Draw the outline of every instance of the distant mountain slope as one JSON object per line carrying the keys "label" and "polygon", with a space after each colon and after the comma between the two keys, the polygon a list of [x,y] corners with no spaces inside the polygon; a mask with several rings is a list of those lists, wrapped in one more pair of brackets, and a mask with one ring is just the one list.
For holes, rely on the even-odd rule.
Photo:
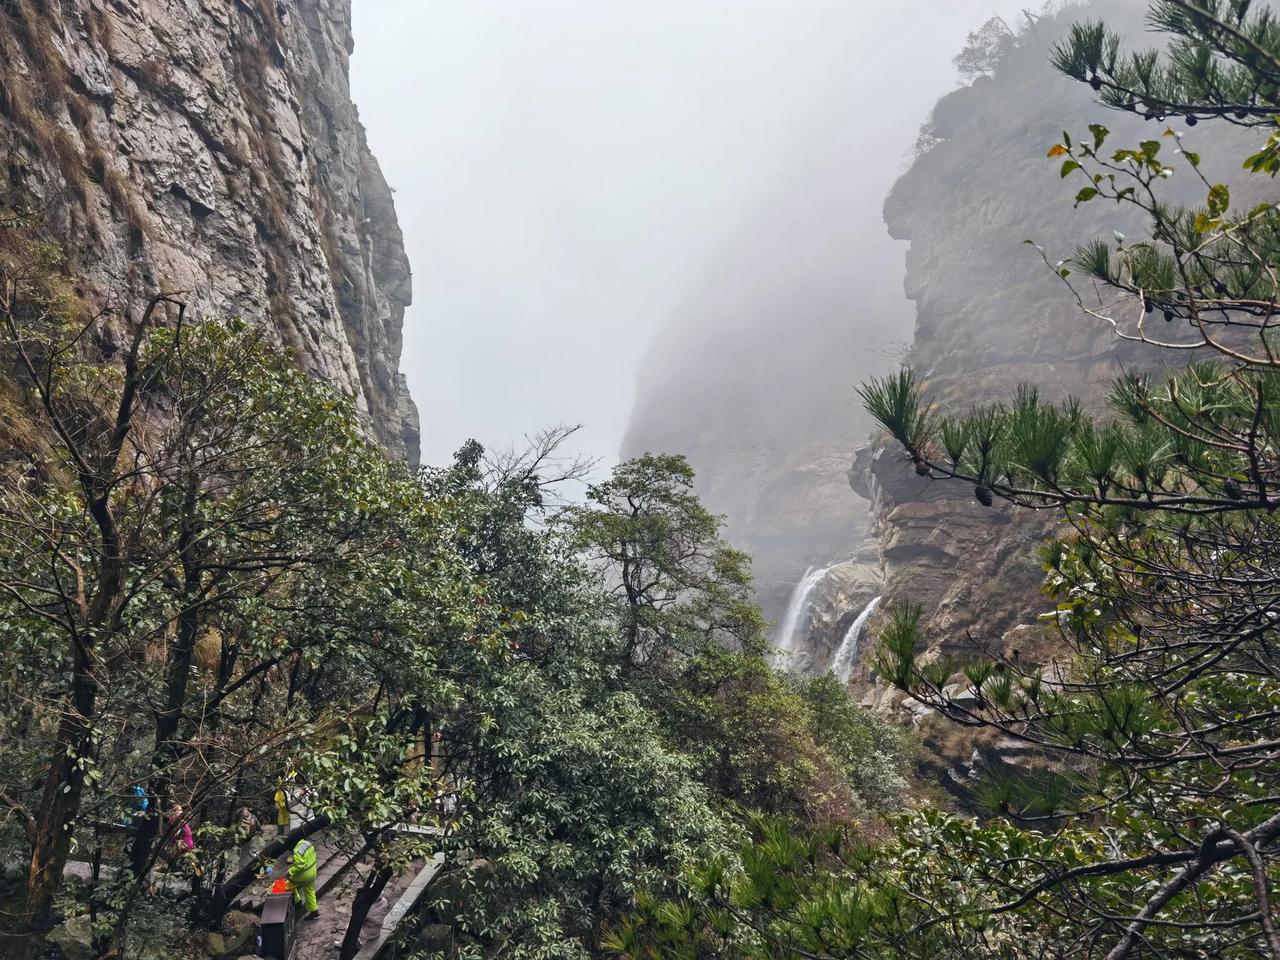
{"label": "distant mountain slope", "polygon": [[868,421],[859,413],[853,386],[866,375],[891,366],[910,335],[911,310],[901,293],[902,251],[881,235],[869,236],[849,212],[865,208],[865,220],[874,222],[876,197],[867,197],[842,164],[847,152],[833,132],[827,140],[805,145],[788,173],[742,222],[734,240],[659,333],[644,363],[623,454],[661,450],[685,453],[698,471],[700,492],[712,508],[727,515],[731,539],[753,554],[760,598],[770,618],[780,620],[793,584],[810,568],[847,556],[870,532],[867,505],[850,494],[845,475],[850,452],[868,432]]}

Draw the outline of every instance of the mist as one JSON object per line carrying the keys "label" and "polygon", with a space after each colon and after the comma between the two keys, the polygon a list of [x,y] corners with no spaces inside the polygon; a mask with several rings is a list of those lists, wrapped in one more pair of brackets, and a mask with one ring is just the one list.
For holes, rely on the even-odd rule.
{"label": "mist", "polygon": [[[1025,3],[993,0],[649,0],[645,2],[470,0],[356,0],[352,86],[371,144],[392,186],[414,272],[414,302],[406,319],[403,366],[422,415],[422,460],[441,463],[469,436],[501,448],[550,423],[583,423],[576,450],[610,463],[616,460],[632,411],[637,373],[659,329],[687,322],[690,303],[714,302],[717,282],[731,295],[735,269],[753,269],[728,255],[752,231],[752,256],[785,273],[796,244],[785,228],[769,243],[769,216],[786,221],[788,197],[823,216],[804,216],[805,247],[846,259],[851,285],[866,279],[878,301],[901,296],[901,255],[881,224],[881,204],[933,102],[957,83],[951,61],[968,32],[996,13],[1013,19]],[[830,323],[858,323],[844,311],[831,310]],[[911,338],[908,318],[898,339]]]}

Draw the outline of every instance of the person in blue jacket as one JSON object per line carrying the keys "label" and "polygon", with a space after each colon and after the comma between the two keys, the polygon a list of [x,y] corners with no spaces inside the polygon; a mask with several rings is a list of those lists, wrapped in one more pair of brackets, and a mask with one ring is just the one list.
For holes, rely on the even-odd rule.
{"label": "person in blue jacket", "polygon": [[149,808],[150,801],[144,788],[140,785],[134,785],[131,790],[121,822],[122,826],[132,826],[135,817],[144,817]]}

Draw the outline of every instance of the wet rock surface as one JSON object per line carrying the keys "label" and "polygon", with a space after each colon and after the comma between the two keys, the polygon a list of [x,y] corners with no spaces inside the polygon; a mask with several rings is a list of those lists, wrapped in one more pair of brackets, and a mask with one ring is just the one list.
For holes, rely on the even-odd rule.
{"label": "wet rock surface", "polygon": [[815,588],[801,625],[805,642],[793,652],[788,666],[795,671],[810,674],[818,674],[834,667],[837,654],[856,618],[881,591],[878,566],[865,560],[854,559],[833,565]]}
{"label": "wet rock surface", "polygon": [[[0,134],[8,146],[7,195],[29,198],[72,252],[87,300],[133,314],[157,290],[179,291],[192,316],[242,317],[291,352],[307,368],[353,396],[371,432],[394,454],[417,459],[418,417],[399,370],[404,312],[411,299],[410,272],[391,193],[368,146],[347,83],[352,42],[350,0],[311,0],[303,4],[237,0],[178,3],[167,0],[70,0],[60,4],[0,5],[0,79],[14,94],[0,111]],[[99,347],[108,354],[119,347],[120,330],[108,331]]]}

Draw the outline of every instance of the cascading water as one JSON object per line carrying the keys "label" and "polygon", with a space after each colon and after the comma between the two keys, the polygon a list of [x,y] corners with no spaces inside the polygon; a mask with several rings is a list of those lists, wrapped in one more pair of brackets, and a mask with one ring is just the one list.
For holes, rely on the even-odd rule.
{"label": "cascading water", "polygon": [[787,658],[795,649],[799,639],[798,632],[809,609],[812,593],[830,569],[829,565],[821,568],[810,567],[794,589],[779,629],[777,651],[774,658],[776,666],[785,667]]}
{"label": "cascading water", "polygon": [[860,643],[867,621],[876,608],[882,597],[878,596],[870,601],[853,622],[846,633],[832,663],[832,669],[840,682],[847,683],[856,663]]}

